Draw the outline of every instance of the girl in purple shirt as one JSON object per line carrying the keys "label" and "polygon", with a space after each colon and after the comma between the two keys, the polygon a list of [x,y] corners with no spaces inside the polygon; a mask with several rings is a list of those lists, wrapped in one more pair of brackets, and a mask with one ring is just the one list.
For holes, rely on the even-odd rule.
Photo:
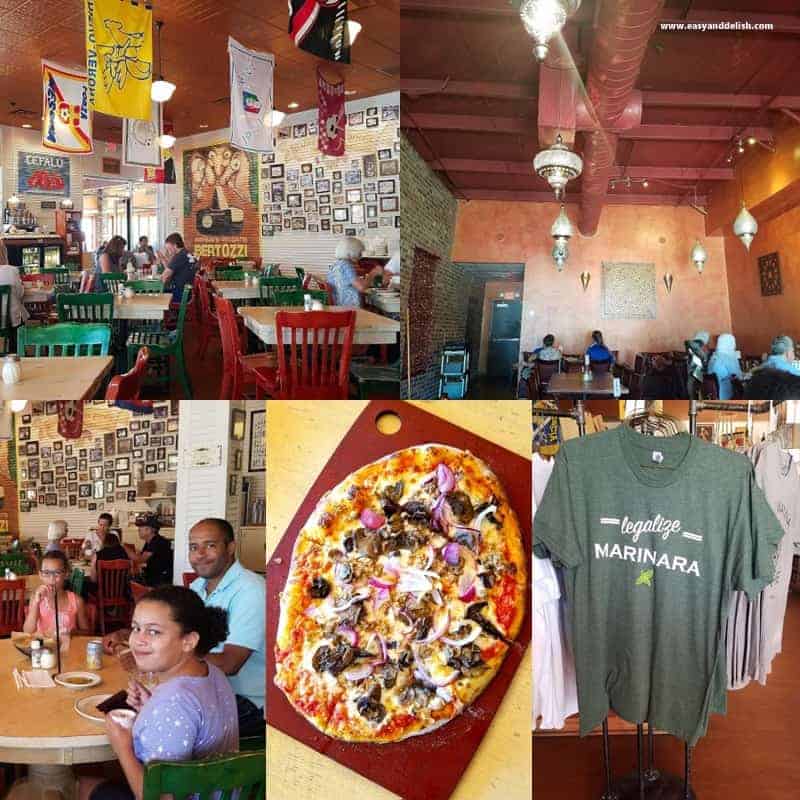
{"label": "girl in purple shirt", "polygon": [[227,637],[227,611],[205,606],[199,595],[189,589],[170,585],[155,589],[139,601],[134,611],[129,645],[139,670],[156,672],[159,682],[152,693],[133,679],[129,682],[127,704],[139,712],[132,729],[124,727],[106,716],[106,731],[127,780],[127,786],[95,778],[81,778],[79,800],[141,800],[145,765],[152,760],[183,761],[238,751],[239,745],[237,710],[234,694],[226,677],[217,667],[203,660],[203,656]]}

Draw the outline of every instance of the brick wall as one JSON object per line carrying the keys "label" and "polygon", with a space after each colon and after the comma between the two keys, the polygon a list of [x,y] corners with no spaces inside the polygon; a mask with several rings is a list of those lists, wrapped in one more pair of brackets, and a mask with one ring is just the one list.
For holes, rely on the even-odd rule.
{"label": "brick wall", "polygon": [[[420,248],[438,257],[432,303],[431,328],[427,333],[430,337],[431,346],[428,366],[422,373],[412,375],[411,395],[415,398],[437,398],[441,348],[447,341],[464,338],[466,329],[467,297],[469,286],[464,287],[462,270],[451,262],[451,256],[457,207],[456,200],[439,178],[432,172],[405,136],[401,136],[401,156],[402,172],[401,199],[403,234],[401,241],[402,272],[401,277],[401,307],[407,306],[414,269],[414,250]],[[401,396],[408,397],[404,321],[401,332],[401,346],[403,369]]]}
{"label": "brick wall", "polygon": [[13,440],[0,441],[0,487],[3,492],[3,501],[0,510],[0,519],[3,523],[0,527],[13,534],[19,533],[18,498],[17,481],[10,475],[9,454],[15,445]]}

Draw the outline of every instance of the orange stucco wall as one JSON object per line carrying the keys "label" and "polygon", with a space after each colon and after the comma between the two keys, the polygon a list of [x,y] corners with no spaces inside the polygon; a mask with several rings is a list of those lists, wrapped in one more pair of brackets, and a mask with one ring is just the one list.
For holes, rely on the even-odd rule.
{"label": "orange stucco wall", "polygon": [[[489,262],[525,262],[521,350],[532,350],[548,332],[554,333],[567,352],[580,352],[588,345],[592,329],[602,329],[608,347],[620,350],[620,359],[630,363],[636,351],[683,349],[683,341],[700,328],[715,334],[732,329],[722,238],[705,238],[705,218],[688,207],[640,206],[605,206],[596,236],[584,239],[577,233],[577,207],[566,207],[576,229],[576,233],[569,245],[570,255],[563,273],[558,273],[551,258],[552,242],[549,229],[558,212],[558,205],[499,201],[459,201],[452,261]],[[605,320],[601,319],[602,261],[654,262],[656,266],[657,318],[652,320]],[[699,275],[690,260],[691,247],[699,236],[709,254],[704,274]],[[585,269],[592,275],[588,290],[584,293],[578,275]],[[662,278],[668,270],[675,276],[671,295],[666,290]]]}

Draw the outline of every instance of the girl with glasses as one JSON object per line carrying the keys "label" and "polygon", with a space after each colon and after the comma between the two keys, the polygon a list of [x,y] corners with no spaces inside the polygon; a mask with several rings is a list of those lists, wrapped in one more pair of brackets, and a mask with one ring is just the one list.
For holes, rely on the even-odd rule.
{"label": "girl with glasses", "polygon": [[41,584],[32,597],[23,627],[24,633],[35,633],[55,637],[55,596],[58,592],[59,629],[63,634],[78,633],[76,634],[90,633],[86,607],[82,597],[64,587],[70,571],[68,557],[61,551],[51,551],[44,554],[40,569]]}

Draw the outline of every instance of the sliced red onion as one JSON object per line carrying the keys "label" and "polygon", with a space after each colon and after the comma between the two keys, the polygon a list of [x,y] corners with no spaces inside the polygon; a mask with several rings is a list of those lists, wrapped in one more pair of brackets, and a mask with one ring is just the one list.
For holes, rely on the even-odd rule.
{"label": "sliced red onion", "polygon": [[448,630],[450,623],[450,614],[448,608],[443,608],[438,610],[434,619],[434,623],[430,631],[427,636],[423,641],[427,644],[431,643],[442,637]]}
{"label": "sliced red onion", "polygon": [[409,630],[408,632],[414,628],[414,622],[410,617],[405,611],[400,610],[397,615],[404,624],[406,625]]}
{"label": "sliced red onion", "polygon": [[350,626],[340,625],[337,629],[337,633],[347,640],[352,647],[356,647],[358,645],[359,637],[358,632]]}
{"label": "sliced red onion", "polygon": [[373,600],[373,609],[376,614],[380,609],[390,598],[390,593],[388,589],[379,589],[375,594]]}
{"label": "sliced red onion", "polygon": [[454,623],[450,629],[451,632],[456,631],[465,626],[470,626],[470,632],[464,637],[457,639],[447,636],[442,636],[441,641],[450,646],[455,647],[462,647],[475,641],[481,633],[481,629],[479,625],[472,620],[465,619]]}
{"label": "sliced red onion", "polygon": [[475,577],[474,573],[465,572],[461,577],[459,581],[458,590],[459,599],[465,602],[469,602],[475,598],[475,587],[474,585]]}
{"label": "sliced red onion", "polygon": [[451,492],[455,487],[455,477],[452,471],[444,464],[439,464],[436,469],[437,484],[440,494],[445,495]]}
{"label": "sliced red onion", "polygon": [[372,674],[374,667],[372,663],[367,663],[352,669],[348,670],[343,673],[345,678],[350,681],[355,682],[363,680],[367,678]]}
{"label": "sliced red onion", "polygon": [[428,571],[431,567],[435,558],[435,551],[432,545],[429,544],[427,547],[427,554],[426,563],[424,569]]}
{"label": "sliced red onion", "polygon": [[372,586],[380,590],[383,589],[391,589],[397,581],[396,577],[392,576],[390,580],[388,577],[381,576],[383,577],[370,577],[368,583]]}
{"label": "sliced red onion", "polygon": [[361,513],[360,518],[361,523],[367,528],[372,530],[376,530],[383,526],[386,520],[384,516],[375,512],[369,508],[365,508]]}
{"label": "sliced red onion", "polygon": [[474,517],[474,518],[471,522],[471,527],[472,527],[480,531],[484,518],[490,513],[497,511],[497,505],[489,505]]}
{"label": "sliced red onion", "polygon": [[431,597],[434,603],[439,606],[443,605],[443,599],[438,589],[433,589],[431,593]]}
{"label": "sliced red onion", "polygon": [[400,592],[427,592],[432,590],[433,586],[428,577],[439,578],[438,574],[429,570],[420,570],[408,567],[400,569],[400,577],[396,589]]}
{"label": "sliced red onion", "polygon": [[355,603],[368,599],[371,593],[369,589],[365,588],[357,591],[347,600],[340,604],[331,606],[333,610],[338,613],[346,610]]}
{"label": "sliced red onion", "polygon": [[458,543],[450,542],[442,548],[442,556],[446,563],[452,566],[457,566],[460,562],[460,555],[461,547]]}
{"label": "sliced red onion", "polygon": [[387,661],[388,655],[386,644],[382,635],[376,632],[373,635],[370,641],[370,645],[367,649],[371,651],[372,641],[376,639],[379,645],[380,653],[371,663],[374,666],[378,666],[383,664]]}
{"label": "sliced red onion", "polygon": [[430,678],[430,682],[437,687],[445,687],[454,682],[460,674],[458,670],[453,670],[449,675],[440,677],[431,675]]}
{"label": "sliced red onion", "polygon": [[384,565],[384,570],[385,572],[398,578],[400,574],[400,570],[402,566],[398,559],[395,557],[390,557]]}

